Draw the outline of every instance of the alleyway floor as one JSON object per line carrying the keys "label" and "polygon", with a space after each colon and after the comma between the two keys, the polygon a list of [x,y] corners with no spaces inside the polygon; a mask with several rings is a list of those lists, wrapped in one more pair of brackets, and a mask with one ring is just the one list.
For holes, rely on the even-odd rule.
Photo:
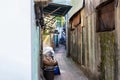
{"label": "alleyway floor", "polygon": [[78,66],[69,58],[66,57],[65,50],[64,46],[60,45],[59,48],[56,48],[55,53],[55,57],[57,60],[59,64],[61,75],[55,75],[55,76],[54,80],[88,80],[86,76],[85,78],[85,76]]}

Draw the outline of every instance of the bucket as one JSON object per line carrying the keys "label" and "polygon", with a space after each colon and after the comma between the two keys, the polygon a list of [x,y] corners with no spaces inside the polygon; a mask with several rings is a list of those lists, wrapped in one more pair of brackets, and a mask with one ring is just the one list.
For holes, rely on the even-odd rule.
{"label": "bucket", "polygon": [[60,71],[59,66],[55,66],[54,69],[54,74],[56,75],[60,75]]}
{"label": "bucket", "polygon": [[46,79],[47,80],[54,80],[54,69],[51,69],[47,68],[49,69],[44,69],[44,76]]}

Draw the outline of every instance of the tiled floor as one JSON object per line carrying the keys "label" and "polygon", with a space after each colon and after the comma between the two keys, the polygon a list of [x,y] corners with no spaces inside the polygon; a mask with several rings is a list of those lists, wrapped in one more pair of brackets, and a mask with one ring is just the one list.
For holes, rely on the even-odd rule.
{"label": "tiled floor", "polygon": [[83,73],[78,66],[76,66],[74,62],[70,59],[66,57],[65,52],[64,46],[62,46],[60,45],[58,49],[56,49],[55,57],[57,60],[58,61],[61,73],[61,75],[55,75],[55,76],[54,80],[88,80],[84,75]]}

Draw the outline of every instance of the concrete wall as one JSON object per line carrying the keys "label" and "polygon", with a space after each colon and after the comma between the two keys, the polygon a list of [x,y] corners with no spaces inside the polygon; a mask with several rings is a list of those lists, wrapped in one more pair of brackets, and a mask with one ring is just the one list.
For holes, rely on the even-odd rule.
{"label": "concrete wall", "polygon": [[32,60],[32,64],[31,62],[32,66],[32,80],[38,80],[38,64],[39,50],[40,46],[39,45],[39,27],[36,26],[35,19],[34,8],[34,4],[33,0],[32,0],[31,11],[32,16],[31,14],[32,18],[31,19],[31,43],[32,49],[31,47],[32,53],[31,52],[32,59],[31,57]]}
{"label": "concrete wall", "polygon": [[[103,0],[99,1],[97,2],[99,3],[93,4],[95,3],[91,0],[91,2],[89,1],[88,0],[85,6],[86,11],[85,15],[86,13],[86,18],[88,19],[86,19],[88,23],[87,22],[88,30],[88,47],[89,59],[89,63],[88,61],[89,67],[88,65],[89,70],[93,75],[93,79],[94,77],[99,78],[99,76],[101,80],[114,80],[114,54],[115,54],[114,50],[115,46],[113,41],[113,44],[110,40],[112,39],[115,40],[115,35],[112,36],[114,37],[111,37],[114,32],[98,33],[100,34],[99,36],[97,32],[96,31],[96,15],[95,8],[102,3],[104,2]],[[105,51],[103,50],[105,47],[105,45],[108,46],[111,46],[112,48],[112,49],[109,47],[108,47],[107,52],[105,49]],[[101,63],[105,65],[101,66],[104,68],[101,68],[98,66],[102,64]],[[104,56],[105,60],[106,60],[105,62],[103,61],[102,60],[103,56]],[[111,45],[109,45],[108,41],[109,42],[111,42]],[[101,39],[104,39],[102,43],[101,40]],[[107,56],[106,52],[109,54]],[[104,45],[104,47],[102,46],[100,45]],[[106,54],[106,55],[101,55],[103,54]],[[106,36],[106,37],[103,36],[107,35]],[[91,4],[92,4],[94,5],[90,5]],[[92,7],[90,6],[94,6]],[[96,7],[94,7],[95,5]]]}
{"label": "concrete wall", "polygon": [[97,71],[96,62],[96,58],[95,58],[97,53],[95,53],[96,49],[95,44],[96,39],[95,41],[96,38],[95,37],[96,33],[95,35],[95,24],[96,26],[95,22],[96,18],[95,20],[96,16],[96,15],[94,11],[93,12],[87,15],[86,18],[86,24],[85,24],[87,29],[86,30],[86,38],[87,44],[86,42],[86,47],[83,48],[87,49],[84,51],[86,51],[85,55],[86,53],[85,61],[86,59],[86,69],[88,70],[90,75],[89,75],[90,77],[91,73],[96,76],[98,75]]}
{"label": "concrete wall", "polygon": [[104,80],[114,80],[114,59],[115,49],[114,51],[115,45],[114,46],[115,42],[115,36],[114,31],[110,32],[105,32],[99,33],[100,39],[101,54],[101,68],[100,66],[101,71],[102,75],[101,73],[101,78],[105,79],[104,78],[106,79]]}
{"label": "concrete wall", "polygon": [[115,65],[116,69],[115,70],[116,80],[120,80],[120,32],[119,34],[120,26],[120,0],[116,0],[118,1],[117,7],[114,9],[116,9],[115,14],[115,23],[116,27],[115,25],[116,31],[116,45],[117,45],[116,49],[117,47],[116,52],[116,56],[115,54],[116,60],[115,58],[116,67]]}
{"label": "concrete wall", "polygon": [[[93,79],[93,78],[96,80],[98,79],[103,80],[120,80],[120,60],[120,41],[119,37],[120,38],[119,30],[120,30],[119,26],[120,24],[120,0],[118,0],[118,5],[116,8],[116,2],[115,5],[115,30],[102,32],[96,32],[96,17],[97,19],[96,7],[107,1],[109,0],[85,0],[85,6],[81,11],[80,9],[81,19],[81,24],[73,31],[71,31],[70,37],[71,45],[69,46],[73,46],[77,47],[77,51],[76,53],[74,47],[70,47],[70,54],[73,59],[76,58],[75,56],[77,52],[78,57],[78,61],[74,60],[77,62],[81,65],[83,65],[86,72],[88,72],[87,76]],[[83,64],[83,59],[85,59],[85,64]],[[77,36],[75,36],[75,34],[77,31]],[[75,46],[75,43],[77,43],[77,46]],[[73,39],[77,39],[76,41]],[[85,55],[84,57],[82,56]],[[74,18],[73,19],[74,21]]]}

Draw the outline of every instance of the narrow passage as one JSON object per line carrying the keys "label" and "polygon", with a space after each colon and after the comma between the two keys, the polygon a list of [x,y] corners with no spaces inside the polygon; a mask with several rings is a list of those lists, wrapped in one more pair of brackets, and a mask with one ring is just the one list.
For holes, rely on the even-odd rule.
{"label": "narrow passage", "polygon": [[56,48],[55,53],[55,57],[57,60],[58,61],[61,73],[61,75],[55,75],[55,76],[54,80],[89,80],[87,78],[80,69],[72,60],[72,59],[66,57],[66,54],[64,46],[60,45],[59,48]]}

